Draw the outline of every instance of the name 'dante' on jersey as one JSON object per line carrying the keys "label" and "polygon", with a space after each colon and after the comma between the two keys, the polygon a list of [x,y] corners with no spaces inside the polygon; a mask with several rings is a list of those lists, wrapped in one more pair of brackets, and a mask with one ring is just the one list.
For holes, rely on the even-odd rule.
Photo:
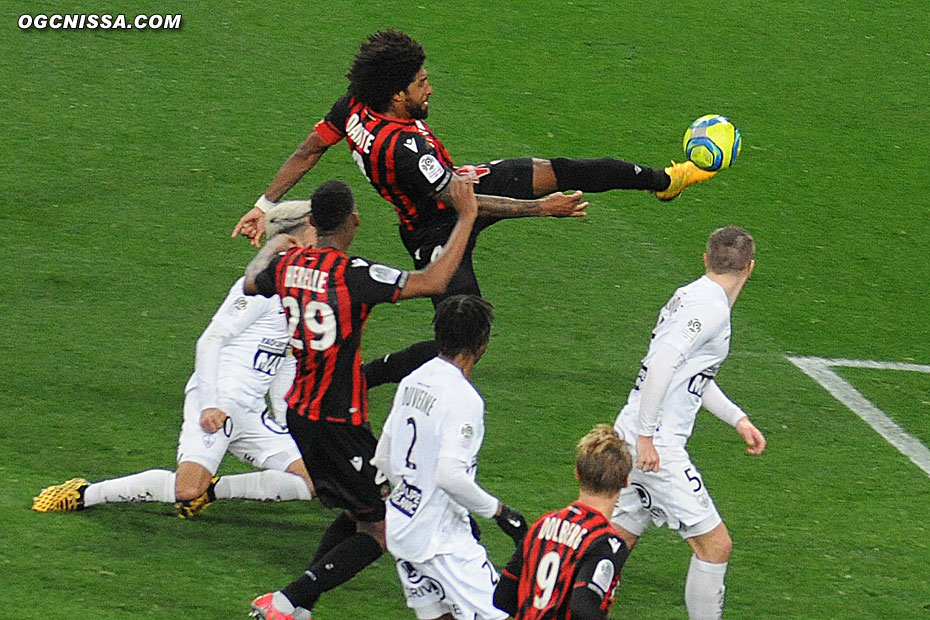
{"label": "name 'dante' on jersey", "polygon": [[368,131],[360,121],[359,113],[354,113],[348,119],[346,125],[346,134],[348,139],[356,145],[362,151],[366,154],[370,154],[372,144],[374,140],[374,135]]}
{"label": "name 'dante' on jersey", "polygon": [[285,281],[285,287],[295,287],[307,290],[316,293],[322,293],[326,292],[329,273],[315,269],[295,265],[291,265],[286,268]]}

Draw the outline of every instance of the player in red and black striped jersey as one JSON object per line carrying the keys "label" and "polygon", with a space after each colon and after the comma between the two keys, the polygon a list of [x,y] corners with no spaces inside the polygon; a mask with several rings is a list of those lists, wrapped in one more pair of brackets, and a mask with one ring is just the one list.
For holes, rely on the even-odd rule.
{"label": "player in red and black striped jersey", "polygon": [[[424,49],[406,34],[391,29],[374,33],[361,47],[348,74],[350,88],[284,164],[254,208],[241,218],[232,235],[242,232],[257,244],[262,234],[262,212],[281,197],[313,168],[328,148],[345,138],[353,158],[379,194],[394,205],[399,217],[401,237],[417,268],[424,266],[439,253],[456,219],[449,208],[452,199],[447,186],[453,170],[452,157],[426,123],[432,90],[424,64]],[[567,190],[601,192],[616,189],[652,190],[662,201],[674,199],[689,185],[710,179],[714,173],[703,171],[690,162],[659,169],[614,159],[502,159],[466,168],[476,171],[480,217],[474,233],[503,218],[538,216],[579,217],[585,214],[580,194],[562,195]],[[446,294],[462,293],[481,294],[471,265],[470,248]]]}
{"label": "player in red and black striped jersey", "polygon": [[626,485],[633,461],[624,443],[612,428],[606,425],[598,425],[578,442],[576,473],[580,488],[579,499],[561,510],[548,513],[535,522],[503,571],[494,596],[495,605],[518,620],[606,620],[629,550],[607,516],[611,514],[621,488]]}
{"label": "player in red and black striped jersey", "polygon": [[444,254],[422,271],[406,272],[347,253],[360,221],[351,191],[346,184],[335,180],[324,183],[312,194],[310,217],[304,224],[316,228],[314,247],[301,247],[311,236],[300,233],[299,238],[280,235],[272,239],[247,267],[244,289],[247,294],[281,295],[298,371],[288,396],[287,425],[299,448],[309,472],[316,472],[315,487],[322,504],[346,510],[327,530],[307,571],[281,591],[267,594],[253,601],[254,618],[310,618],[310,611],[322,593],[343,583],[381,555],[385,546],[384,527],[386,480],[370,462],[377,443],[368,424],[366,382],[359,358],[363,325],[374,305],[442,293],[461,260],[478,212],[474,192],[474,174],[456,175],[450,181],[458,216]]}

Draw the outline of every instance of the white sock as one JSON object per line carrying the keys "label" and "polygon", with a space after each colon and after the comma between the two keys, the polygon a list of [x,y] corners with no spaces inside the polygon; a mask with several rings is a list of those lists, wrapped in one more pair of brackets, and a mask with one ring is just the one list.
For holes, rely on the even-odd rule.
{"label": "white sock", "polygon": [[692,555],[685,586],[685,600],[690,620],[719,620],[722,616],[725,589],[724,578],[728,563],[711,563],[700,560],[696,555]]}
{"label": "white sock", "polygon": [[313,498],[304,479],[299,475],[277,470],[264,470],[250,473],[221,476],[214,488],[214,492],[217,499],[245,499],[265,501],[278,501],[309,500]]}
{"label": "white sock", "polygon": [[85,508],[102,503],[135,502],[158,502],[171,503],[176,501],[175,488],[175,472],[161,469],[153,469],[114,479],[93,483],[85,490],[84,499]]}

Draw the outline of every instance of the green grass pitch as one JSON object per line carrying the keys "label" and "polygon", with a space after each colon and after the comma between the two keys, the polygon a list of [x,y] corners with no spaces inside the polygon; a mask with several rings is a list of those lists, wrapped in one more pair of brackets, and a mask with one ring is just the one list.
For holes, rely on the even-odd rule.
{"label": "green grass pitch", "polygon": [[[711,229],[731,223],[746,226],[758,241],[757,269],[733,313],[733,351],[718,380],[768,436],[767,454],[750,459],[734,431],[703,413],[690,447],[733,537],[726,619],[930,619],[930,478],[786,358],[786,354],[930,364],[928,144],[929,18],[924,1],[628,2],[595,1],[487,3],[249,2],[49,4],[7,0],[0,11],[0,361],[0,618],[43,619],[244,619],[251,597],[284,585],[302,571],[332,513],[314,504],[217,503],[196,522],[181,522],[166,505],[110,505],[75,514],[35,514],[30,501],[41,487],[79,475],[95,480],[155,467],[173,467],[185,380],[192,369],[195,340],[254,250],[229,233],[286,158],[345,88],[344,74],[362,36],[385,26],[404,28],[425,46],[434,89],[429,122],[460,164],[513,156],[614,156],[658,167],[681,155],[681,135],[691,120],[709,112],[728,115],[743,132],[744,148],[737,165],[667,205],[634,191],[594,195],[585,221],[505,221],[482,234],[475,258],[485,295],[498,307],[492,344],[473,377],[487,401],[487,434],[478,481],[532,518],[574,499],[573,442],[596,422],[612,422],[632,382],[658,310],[675,287],[701,274],[700,249]],[[612,618],[684,619],[683,582],[690,552],[674,533],[655,529],[646,535],[627,565]],[[354,250],[408,268],[390,207],[374,194],[340,145],[290,195],[305,196],[327,177],[347,180],[357,193],[363,222]],[[840,374],[918,440],[930,444],[928,375],[850,368]],[[388,556],[319,603],[319,618],[410,618]],[[18,15],[39,12],[183,13],[183,27],[173,31],[20,31]],[[429,335],[430,304],[416,302],[376,309],[365,333],[366,358]],[[511,551],[509,541],[489,521],[484,528],[492,559],[501,565]],[[391,388],[372,390],[371,420],[379,428],[389,406]],[[228,461],[221,472],[244,469]]]}

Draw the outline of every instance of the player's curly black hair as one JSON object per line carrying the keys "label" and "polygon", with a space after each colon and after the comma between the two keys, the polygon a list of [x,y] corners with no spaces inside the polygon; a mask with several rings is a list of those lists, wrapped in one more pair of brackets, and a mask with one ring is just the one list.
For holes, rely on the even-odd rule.
{"label": "player's curly black hair", "polygon": [[494,320],[492,303],[474,295],[454,295],[445,299],[438,305],[433,319],[435,339],[440,355],[453,359],[458,353],[476,353],[489,341],[491,324]]}
{"label": "player's curly black hair", "polygon": [[426,56],[422,47],[405,33],[392,29],[386,29],[370,35],[367,42],[362,43],[350,69],[346,76],[349,81],[349,93],[358,100],[378,112],[385,112],[389,109],[392,96],[406,89],[414,79],[425,62]]}
{"label": "player's curly black hair", "polygon": [[344,181],[330,180],[321,184],[313,193],[310,202],[310,213],[317,231],[322,234],[334,232],[340,228],[355,209],[354,197],[350,188]]}

